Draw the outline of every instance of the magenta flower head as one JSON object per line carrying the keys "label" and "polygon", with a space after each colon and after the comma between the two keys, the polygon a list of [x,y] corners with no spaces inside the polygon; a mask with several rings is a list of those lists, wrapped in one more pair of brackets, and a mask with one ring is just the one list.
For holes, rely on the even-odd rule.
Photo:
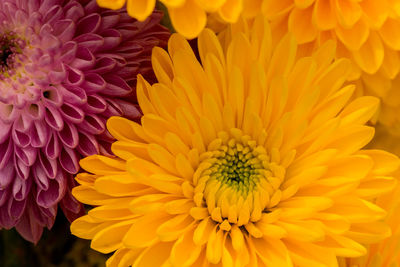
{"label": "magenta flower head", "polygon": [[79,171],[79,161],[81,157],[100,153],[109,154],[112,137],[105,129],[105,123],[108,117],[115,115],[138,119],[140,114],[133,89],[136,83],[136,75],[140,73],[151,78],[151,51],[154,46],[164,46],[169,36],[168,30],[160,25],[161,13],[156,12],[144,22],[139,22],[129,17],[125,10],[115,11],[100,9],[94,0],[0,0],[0,228],[15,228],[27,241],[38,242],[44,227],[51,228],[59,205],[69,220],[73,220],[81,214],[82,206],[69,194],[74,184],[73,175]]}

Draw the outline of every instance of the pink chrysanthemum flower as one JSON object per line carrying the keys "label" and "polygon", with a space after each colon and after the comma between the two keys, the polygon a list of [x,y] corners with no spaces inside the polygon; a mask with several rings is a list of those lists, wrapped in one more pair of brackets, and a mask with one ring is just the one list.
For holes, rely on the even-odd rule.
{"label": "pink chrysanthemum flower", "polygon": [[70,220],[75,219],[83,208],[71,195],[70,190],[74,186],[73,175],[79,171],[78,161],[81,157],[99,153],[108,154],[112,137],[105,129],[105,122],[108,117],[115,115],[136,119],[141,115],[135,103],[136,96],[133,90],[138,72],[152,77],[150,57],[153,46],[164,45],[169,35],[167,30],[159,24],[162,14],[155,13],[143,22],[138,22],[128,16],[125,10],[115,11],[100,9],[94,0],[31,0],[27,1],[13,0],[0,0],[0,228],[15,228],[26,239],[37,243],[44,227],[51,228],[59,205]]}

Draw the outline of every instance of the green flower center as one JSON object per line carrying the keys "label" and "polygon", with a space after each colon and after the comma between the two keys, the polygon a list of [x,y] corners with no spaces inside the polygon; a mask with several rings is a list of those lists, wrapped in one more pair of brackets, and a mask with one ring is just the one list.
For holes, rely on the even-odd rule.
{"label": "green flower center", "polygon": [[281,193],[279,188],[284,178],[285,172],[283,167],[271,161],[264,146],[259,145],[247,135],[243,135],[241,130],[234,128],[227,132],[222,132],[218,133],[218,138],[211,142],[208,146],[207,151],[200,155],[200,163],[193,177],[193,183],[195,187],[194,193],[194,201],[197,207],[206,207],[212,219],[215,221],[223,224],[224,229],[230,229],[230,224],[245,225],[251,221],[258,221],[264,212],[276,205],[280,199]]}
{"label": "green flower center", "polygon": [[[254,152],[252,147],[247,144],[240,141],[238,142],[232,138],[226,144],[222,144],[219,149],[215,151],[216,155],[214,164],[210,168],[211,172],[209,178],[216,179],[222,183],[227,185],[244,195],[246,195],[256,187],[262,177],[263,170],[267,169],[263,165],[261,159]],[[267,158],[265,153],[265,159]]]}

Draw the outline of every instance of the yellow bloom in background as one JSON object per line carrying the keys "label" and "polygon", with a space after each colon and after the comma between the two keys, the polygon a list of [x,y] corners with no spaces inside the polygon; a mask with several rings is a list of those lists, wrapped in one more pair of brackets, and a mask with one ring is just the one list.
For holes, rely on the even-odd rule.
{"label": "yellow bloom in background", "polygon": [[[379,72],[372,75],[363,74],[360,80],[357,81],[357,85],[363,95],[373,95],[379,97],[381,100],[381,105],[378,116],[378,126],[384,128],[382,130],[387,132],[387,138],[394,138],[394,142],[400,142],[400,75],[397,73],[392,79]],[[391,58],[395,61],[394,66],[400,68],[399,52],[397,53]]]}
{"label": "yellow bloom in background", "polygon": [[329,39],[337,41],[338,48],[337,52],[339,57],[343,56],[352,59],[354,65],[352,78],[360,77],[361,71],[370,74],[375,74],[381,67],[389,76],[394,72],[398,73],[399,67],[392,64],[392,54],[400,49],[400,2],[396,0],[361,0],[357,1],[349,0],[286,0],[282,1],[270,0],[264,0],[262,10],[275,25],[277,31],[283,33],[288,31],[293,33],[298,43],[303,45],[304,49],[312,49]]}
{"label": "yellow bloom in background", "polygon": [[[190,39],[197,37],[207,24],[207,14],[213,14],[213,18],[217,17],[219,21],[227,23],[235,23],[241,14],[246,17],[255,17],[260,11],[262,0],[176,0],[160,0],[160,2],[166,6],[173,26],[177,32]],[[97,0],[97,3],[102,7],[114,9],[120,9],[126,5],[127,11],[129,15],[141,21],[145,20],[152,12],[155,8],[156,0]]]}
{"label": "yellow bloom in background", "polygon": [[198,39],[200,63],[185,39],[177,33],[170,38],[167,52],[159,48],[153,49],[152,64],[159,82],[151,86],[139,75],[137,90],[138,100],[144,114],[141,125],[120,117],[113,117],[106,123],[110,132],[117,140],[111,148],[117,157],[91,156],[81,161],[81,166],[89,173],[81,173],[76,178],[80,185],[73,190],[73,195],[82,202],[96,207],[70,225],[72,233],[82,238],[91,239],[92,248],[103,253],[114,253],[107,262],[108,266],[306,266],[337,266],[337,257],[359,257],[367,253],[365,246],[380,241],[390,235],[390,228],[383,221],[386,211],[371,201],[392,189],[397,181],[391,175],[399,166],[398,157],[384,151],[362,149],[374,136],[374,128],[364,125],[375,113],[379,102],[377,98],[367,96],[350,100],[355,85],[342,86],[350,73],[350,62],[345,59],[334,60],[336,47],[329,41],[311,56],[298,58],[296,54],[297,44],[291,35],[286,35],[275,46],[272,41],[271,31],[266,19],[258,16],[252,25],[240,24],[225,33],[223,45],[211,30],[203,30]]}
{"label": "yellow bloom in background", "polygon": [[389,211],[386,220],[392,230],[392,235],[381,242],[370,246],[367,255],[360,258],[354,259],[340,259],[339,263],[339,267],[396,267],[400,266],[400,191],[400,183],[394,191],[378,199],[377,204],[383,208]]}
{"label": "yellow bloom in background", "polygon": [[357,90],[362,94],[380,97],[382,103],[378,118],[379,123],[387,127],[392,133],[400,136],[400,33],[400,0],[360,0],[356,1],[350,0],[264,0],[262,9],[264,14],[272,21],[275,31],[283,35],[288,31],[294,34],[301,48],[303,54],[309,54],[327,40],[334,40],[337,44],[337,57],[345,57],[352,60],[352,73],[349,77],[350,80],[357,80]]}

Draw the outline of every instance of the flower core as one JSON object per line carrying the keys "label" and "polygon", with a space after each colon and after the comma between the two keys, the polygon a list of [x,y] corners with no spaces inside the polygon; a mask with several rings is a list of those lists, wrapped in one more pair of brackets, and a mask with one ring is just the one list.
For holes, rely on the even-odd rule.
{"label": "flower core", "polygon": [[228,222],[241,226],[246,224],[250,221],[259,221],[264,210],[271,207],[272,202],[270,200],[276,193],[284,177],[284,172],[278,172],[282,169],[276,163],[270,163],[270,159],[265,148],[259,145],[247,135],[243,135],[241,130],[234,128],[229,133],[223,131],[218,134],[218,138],[211,142],[208,147],[208,151],[204,153],[200,156],[201,162],[196,172],[194,177],[199,177],[198,182],[194,178],[195,188],[195,194],[194,199],[198,207],[206,206],[213,220],[220,223],[227,220],[222,227],[230,229]]}
{"label": "flower core", "polygon": [[25,46],[25,42],[22,40],[18,38],[11,32],[6,32],[1,35],[0,36],[0,79],[2,79],[8,74],[9,70],[13,68],[15,63],[16,63],[15,56],[21,53],[21,49]]}

